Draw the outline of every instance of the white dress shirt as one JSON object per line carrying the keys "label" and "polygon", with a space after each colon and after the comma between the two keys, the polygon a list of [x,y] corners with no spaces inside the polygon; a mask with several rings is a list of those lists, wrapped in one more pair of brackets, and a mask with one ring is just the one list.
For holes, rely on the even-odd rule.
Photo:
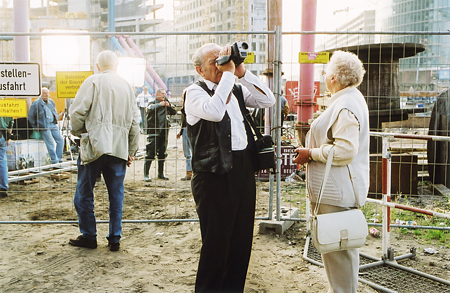
{"label": "white dress shirt", "polygon": [[[247,146],[247,138],[242,114],[236,97],[232,94],[232,90],[235,83],[235,76],[230,72],[224,72],[218,86],[209,80],[204,80],[209,89],[214,89],[215,93],[212,97],[204,90],[196,84],[191,85],[186,92],[186,104],[185,108],[186,114],[186,120],[189,125],[194,125],[202,119],[214,122],[220,122],[225,114],[226,111],[230,117],[231,123],[231,140],[232,150],[244,150]],[[275,97],[269,88],[258,78],[247,69],[245,75],[239,80],[242,85],[245,106],[255,108],[264,108],[271,107],[275,102]],[[227,99],[231,92],[232,97],[227,105],[226,103]],[[264,93],[260,92],[258,89],[262,90]]]}
{"label": "white dress shirt", "polygon": [[151,94],[147,93],[148,94],[142,93],[141,93],[137,96],[136,101],[137,103],[140,108],[146,108],[149,102],[151,102],[153,99]]}

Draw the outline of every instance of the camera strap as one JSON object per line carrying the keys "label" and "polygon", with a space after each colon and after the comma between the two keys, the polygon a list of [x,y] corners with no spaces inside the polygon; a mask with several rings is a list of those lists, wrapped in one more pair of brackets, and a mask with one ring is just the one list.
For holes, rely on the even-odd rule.
{"label": "camera strap", "polygon": [[[258,139],[263,138],[259,130],[258,130],[248,109],[246,108],[243,96],[241,85],[237,84],[234,84],[233,89],[233,94],[237,99],[242,115],[243,115],[245,128],[247,135],[249,144],[254,144],[254,134]],[[214,95],[214,90],[210,90],[204,81],[198,79],[195,83],[207,92],[210,96]]]}

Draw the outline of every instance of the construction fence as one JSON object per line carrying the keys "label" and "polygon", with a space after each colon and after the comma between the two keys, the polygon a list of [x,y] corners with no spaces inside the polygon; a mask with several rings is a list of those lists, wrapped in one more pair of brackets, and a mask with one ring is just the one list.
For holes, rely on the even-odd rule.
{"label": "construction fence", "polygon": [[[273,109],[266,110],[257,123],[263,131],[274,136],[278,162],[276,171],[257,174],[257,219],[283,219],[283,211],[294,208],[299,210],[299,219],[306,216],[305,192],[302,169],[292,163],[293,151],[300,143],[298,133],[319,113],[325,109],[329,96],[321,73],[327,64],[310,61],[307,65],[313,67],[314,81],[314,94],[307,96],[300,95],[301,81],[298,76],[305,64],[299,64],[301,36],[308,34],[315,34],[316,52],[332,52],[336,50],[347,50],[359,55],[366,69],[364,80],[359,88],[367,100],[370,113],[370,128],[372,132],[450,137],[448,114],[450,110],[449,90],[450,84],[450,35],[444,32],[407,32],[399,33],[377,32],[300,32],[282,33],[277,30],[264,32],[222,32],[96,33],[74,32],[61,35],[51,32],[19,34],[5,33],[0,42],[0,56],[3,63],[14,63],[13,37],[28,37],[30,41],[30,62],[40,64],[42,86],[47,86],[61,116],[59,125],[65,141],[64,163],[51,166],[44,142],[34,137],[32,128],[25,117],[16,117],[13,130],[17,140],[11,141],[7,153],[10,185],[8,197],[0,199],[0,223],[77,223],[77,217],[73,204],[76,181],[77,138],[70,134],[70,118],[67,114],[73,97],[63,83],[76,86],[73,76],[87,72],[96,73],[95,58],[100,51],[109,48],[124,58],[119,73],[123,73],[135,87],[137,96],[146,85],[151,95],[159,88],[165,88],[171,102],[180,110],[180,98],[183,90],[199,78],[191,62],[193,52],[204,43],[212,42],[222,45],[244,40],[249,46],[249,57],[245,62],[246,68],[266,81],[274,92],[277,102]],[[195,205],[190,189],[190,181],[184,181],[186,160],[183,153],[181,139],[176,139],[181,127],[178,114],[171,117],[167,157],[165,161],[165,173],[169,180],[157,180],[155,163],[151,170],[151,182],[143,182],[143,168],[146,140],[145,128],[140,137],[140,148],[137,159],[127,171],[125,185],[124,222],[167,222],[196,221]],[[420,140],[389,136],[389,151],[392,156],[392,171],[390,181],[392,199],[417,198],[423,195],[436,199],[448,200],[450,184],[448,141]],[[375,199],[382,199],[382,139],[376,135],[371,135],[371,182],[369,196]],[[105,184],[100,178],[95,188],[95,212],[99,222],[108,222],[108,197]],[[281,95],[286,97],[290,110],[285,120],[281,121]],[[26,100],[28,107],[37,96],[23,97],[5,97]],[[300,108],[307,104],[313,105],[310,112],[305,114]],[[60,49],[61,42],[71,44],[72,49]],[[143,57],[145,62],[126,62]],[[80,45],[87,48],[87,54],[81,53]]]}

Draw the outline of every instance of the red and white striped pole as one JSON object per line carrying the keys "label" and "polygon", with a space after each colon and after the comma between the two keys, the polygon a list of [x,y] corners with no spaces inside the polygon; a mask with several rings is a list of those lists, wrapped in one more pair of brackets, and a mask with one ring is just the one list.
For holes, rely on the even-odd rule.
{"label": "red and white striped pole", "polygon": [[382,201],[369,198],[365,201],[383,205],[384,207],[384,205],[390,208],[394,208],[411,211],[417,213],[425,214],[426,215],[433,216],[441,218],[450,219],[450,215],[448,214],[432,211],[418,208],[404,205],[398,204],[391,202],[384,203],[383,201]]}
{"label": "red and white striped pole", "polygon": [[382,250],[387,256],[388,250],[390,246],[390,208],[387,204],[390,202],[391,192],[391,154],[388,150],[389,146],[389,141],[387,136],[383,136],[382,141],[382,195],[383,199],[382,218],[383,222],[382,231]]}

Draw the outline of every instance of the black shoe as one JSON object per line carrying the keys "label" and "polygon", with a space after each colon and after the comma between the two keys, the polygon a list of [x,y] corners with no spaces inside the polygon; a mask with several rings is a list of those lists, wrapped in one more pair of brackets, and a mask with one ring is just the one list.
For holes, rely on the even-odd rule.
{"label": "black shoe", "polygon": [[0,189],[0,198],[6,198],[8,196],[7,192],[8,191],[4,189]]}
{"label": "black shoe", "polygon": [[120,248],[120,242],[114,243],[110,243],[109,241],[108,246],[110,247],[110,251],[118,251]]}
{"label": "black shoe", "polygon": [[81,235],[76,238],[78,239],[70,239],[69,244],[74,246],[81,247],[90,248],[94,249],[97,248],[97,241],[95,240],[88,240]]}
{"label": "black shoe", "polygon": [[164,176],[165,175],[158,175],[158,179],[165,180],[169,180],[169,178]]}

